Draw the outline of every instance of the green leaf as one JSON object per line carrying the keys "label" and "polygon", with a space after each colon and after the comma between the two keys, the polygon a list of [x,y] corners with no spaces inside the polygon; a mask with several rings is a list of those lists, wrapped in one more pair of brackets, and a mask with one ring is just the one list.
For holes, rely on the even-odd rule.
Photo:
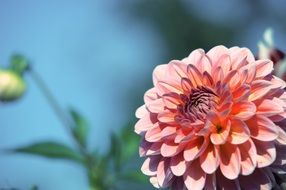
{"label": "green leaf", "polygon": [[35,186],[32,186],[31,190],[39,190],[38,186],[34,185]]}
{"label": "green leaf", "polygon": [[130,124],[128,125],[122,129],[120,136],[120,137],[122,140],[122,147],[124,147],[124,149],[122,152],[122,160],[123,162],[127,161],[133,156],[136,154],[138,154],[139,145],[140,137],[134,132],[133,125]]}
{"label": "green leaf", "polygon": [[80,154],[69,147],[63,144],[55,142],[39,142],[30,145],[13,149],[9,150],[12,152],[20,153],[24,153],[42,156],[45,157],[50,158],[65,159],[81,163],[83,160],[82,156]]}
{"label": "green leaf", "polygon": [[70,112],[72,118],[76,126],[74,127],[73,128],[73,134],[76,139],[81,145],[85,147],[86,146],[87,136],[89,128],[88,123],[84,117],[79,113],[73,109],[71,109]]}
{"label": "green leaf", "polygon": [[122,175],[121,178],[125,180],[130,181],[142,183],[148,183],[148,177],[142,174],[142,172],[138,171],[131,171],[133,172],[129,172]]}
{"label": "green leaf", "polygon": [[111,137],[111,145],[109,155],[114,161],[114,166],[116,171],[119,171],[121,167],[121,156],[122,152],[121,147],[122,149],[121,144],[121,142],[118,136],[114,133],[112,133],[110,139]]}
{"label": "green leaf", "polygon": [[24,71],[28,70],[29,68],[29,64],[27,59],[22,55],[18,54],[15,54],[11,56],[10,61],[10,66],[9,66],[11,70],[12,70],[20,75],[22,75]]}

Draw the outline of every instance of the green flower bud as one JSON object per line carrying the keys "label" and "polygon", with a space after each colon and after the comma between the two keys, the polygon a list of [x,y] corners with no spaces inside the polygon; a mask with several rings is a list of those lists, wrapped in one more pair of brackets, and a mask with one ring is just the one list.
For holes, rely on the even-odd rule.
{"label": "green flower bud", "polygon": [[17,99],[21,97],[24,93],[26,90],[26,84],[23,78],[17,73],[13,71],[9,70],[4,70],[0,69],[0,101],[4,102],[8,101],[12,101]]}

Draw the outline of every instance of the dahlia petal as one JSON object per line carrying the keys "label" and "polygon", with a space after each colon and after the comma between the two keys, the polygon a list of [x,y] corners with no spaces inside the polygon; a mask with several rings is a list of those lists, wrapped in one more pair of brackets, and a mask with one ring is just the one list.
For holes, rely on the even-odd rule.
{"label": "dahlia petal", "polygon": [[188,143],[184,150],[183,154],[186,161],[190,161],[195,159],[199,157],[205,150],[207,147],[209,143],[209,141],[208,140],[203,138],[204,137],[200,137]]}
{"label": "dahlia petal", "polygon": [[155,88],[152,88],[147,91],[146,92],[144,95],[144,101],[145,103],[149,103],[157,99],[158,97],[157,93]]}
{"label": "dahlia petal", "polygon": [[229,114],[231,112],[231,108],[233,104],[233,102],[228,102],[226,101],[219,109],[219,116],[222,118],[226,118]]}
{"label": "dahlia petal", "polygon": [[224,79],[224,81],[223,82],[228,84],[229,85],[231,89],[235,89],[239,83],[240,81],[240,76],[236,70],[233,70],[229,72]]}
{"label": "dahlia petal", "polygon": [[240,72],[243,73],[246,71],[248,72],[246,72],[247,74],[247,78],[246,76],[245,82],[248,83],[248,84],[253,82],[253,81],[256,77],[256,65],[254,64],[250,64],[246,65],[241,68],[240,67]]}
{"label": "dahlia petal", "polygon": [[208,146],[206,149],[203,154],[199,157],[201,167],[204,171],[204,172],[208,174],[212,174],[217,168],[219,164],[218,155],[218,153],[214,147],[210,142]]}
{"label": "dahlia petal", "polygon": [[251,63],[255,61],[255,59],[253,55],[249,49],[247,48],[232,47],[232,48],[228,49],[230,50],[230,54],[232,62],[232,68],[235,69],[240,68],[239,66],[242,61],[245,60],[246,63],[245,64]]}
{"label": "dahlia petal", "polygon": [[193,85],[200,86],[202,86],[202,74],[200,72],[194,65],[190,64],[189,64],[187,68],[188,76],[188,78],[192,81]]}
{"label": "dahlia petal", "polygon": [[211,60],[205,54],[204,50],[200,49],[193,51],[186,60],[187,62],[187,64],[192,64],[196,66],[201,73],[206,72],[211,73],[211,69],[212,67]]}
{"label": "dahlia petal", "polygon": [[183,93],[182,88],[181,90],[180,84],[175,82],[176,81],[158,81],[156,84],[156,85],[158,92],[159,95],[162,96],[165,94],[167,94],[173,92],[179,94]]}
{"label": "dahlia petal", "polygon": [[171,142],[165,142],[162,144],[161,151],[162,156],[167,157],[171,157],[176,155],[182,151],[182,149],[186,146],[182,144],[178,144]]}
{"label": "dahlia petal", "polygon": [[170,166],[172,173],[176,176],[182,176],[185,172],[187,168],[187,163],[184,158],[183,155],[184,154],[179,154],[173,157],[171,157]]}
{"label": "dahlia petal", "polygon": [[164,127],[161,132],[161,137],[163,138],[164,137],[168,137],[168,136],[176,134],[176,127],[172,126],[166,126],[168,127]]}
{"label": "dahlia petal", "polygon": [[258,107],[257,105],[257,112],[255,113],[260,114],[265,116],[269,116],[267,117],[274,115],[279,114],[283,112],[284,112],[284,110],[282,106],[274,101],[272,100],[266,99],[262,101]]}
{"label": "dahlia petal", "polygon": [[157,117],[160,122],[165,123],[173,123],[175,122],[175,118],[176,114],[172,112],[168,111],[164,111],[160,113],[159,113]]}
{"label": "dahlia petal", "polygon": [[212,64],[211,61],[208,56],[204,55],[201,60],[201,63],[198,64],[197,62],[198,67],[199,65],[199,71],[200,69],[201,73],[206,73],[204,72],[209,73],[211,73],[212,68]]}
{"label": "dahlia petal", "polygon": [[149,180],[152,185],[156,188],[160,188],[159,183],[157,177],[151,177]]}
{"label": "dahlia petal", "polygon": [[140,119],[141,118],[143,118],[147,113],[148,115],[148,112],[145,105],[140,106],[137,110],[136,109],[135,116]]}
{"label": "dahlia petal", "polygon": [[278,136],[279,132],[278,128],[270,119],[266,117],[261,115],[258,115],[254,117],[247,121],[248,126],[249,126],[251,137],[252,137],[261,141],[271,141],[275,140]]}
{"label": "dahlia petal", "polygon": [[211,134],[210,136],[211,142],[215,145],[217,145],[224,144],[227,140],[229,136],[230,128],[230,123],[228,123],[224,129],[221,130],[223,131],[216,132]]}
{"label": "dahlia petal", "polygon": [[157,168],[160,160],[160,156],[154,156],[150,157],[147,157],[143,164],[141,168],[141,171],[146,175],[151,176],[156,175],[157,171]]}
{"label": "dahlia petal", "polygon": [[273,78],[272,77],[271,81],[276,88],[279,88],[284,89],[286,86],[286,82],[280,78],[276,77],[277,76],[272,76]]}
{"label": "dahlia petal", "polygon": [[213,72],[213,75],[212,73],[214,81],[217,82],[222,81],[224,77],[223,69],[221,67],[217,67]]}
{"label": "dahlia petal", "polygon": [[148,130],[154,127],[154,125],[150,119],[150,116],[149,115],[145,115],[144,117],[137,121],[137,123],[135,125],[135,131],[138,135],[139,134]]}
{"label": "dahlia petal", "polygon": [[261,78],[259,77],[264,77],[269,74],[273,71],[273,62],[269,60],[257,60],[259,61],[255,61],[257,71],[256,72],[256,77]]}
{"label": "dahlia petal", "polygon": [[[268,176],[260,169],[256,169],[251,175],[245,176],[240,176],[239,181],[240,184],[242,189],[247,189],[254,190],[258,189],[265,190],[271,190],[272,186],[271,182]],[[254,180],[248,180],[250,179],[256,179]]]}
{"label": "dahlia petal", "polygon": [[203,74],[203,84],[208,85],[206,86],[211,86],[215,83],[214,82],[211,76],[208,72],[205,71]]}
{"label": "dahlia petal", "polygon": [[156,85],[159,80],[160,82],[160,80],[165,78],[167,72],[168,66],[167,64],[164,64],[156,66],[153,72],[153,84]]}
{"label": "dahlia petal", "polygon": [[241,157],[241,174],[244,175],[250,175],[255,169],[257,164],[256,159],[256,154],[257,156],[255,145],[251,139],[249,139],[249,140],[242,144],[239,144],[238,146],[240,151]]}
{"label": "dahlia petal", "polygon": [[176,136],[174,140],[175,143],[181,143],[181,142],[186,136],[186,135],[180,127],[176,132]]}
{"label": "dahlia petal", "polygon": [[144,139],[140,142],[139,149],[139,153],[140,157],[146,156],[147,151],[149,150],[152,144],[152,143],[149,142]]}
{"label": "dahlia petal", "polygon": [[211,175],[206,175],[206,178],[204,190],[213,190],[217,188],[215,187],[217,187],[215,174],[209,174]]}
{"label": "dahlia petal", "polygon": [[242,67],[248,64],[247,60],[247,56],[243,55],[245,56],[239,56],[235,58],[237,59],[233,59],[233,55],[231,53],[231,68],[234,70],[238,70]]}
{"label": "dahlia petal", "polygon": [[182,78],[181,83],[182,88],[185,94],[186,94],[190,93],[194,86],[191,81],[187,78]]}
{"label": "dahlia petal", "polygon": [[232,109],[232,113],[236,119],[240,119],[244,121],[249,119],[250,118],[254,115],[255,115],[256,109],[256,107],[254,103],[250,102],[237,102],[239,103],[234,104]]}
{"label": "dahlia petal", "polygon": [[146,156],[160,155],[158,154],[160,154],[160,150],[162,146],[162,142],[154,142],[156,143],[152,143],[150,147],[146,152],[146,154],[145,152]]}
{"label": "dahlia petal", "polygon": [[224,76],[227,76],[229,72],[231,67],[231,63],[230,56],[227,54],[225,54],[221,56],[216,63],[214,67],[215,68],[219,66],[220,68],[221,66]]}
{"label": "dahlia petal", "polygon": [[234,102],[247,101],[248,98],[250,94],[250,86],[246,84],[243,84],[232,93],[233,97],[233,100]]}
{"label": "dahlia petal", "polygon": [[200,165],[198,162],[198,160],[194,160],[189,167],[188,171],[185,173],[184,178],[184,182],[187,188],[190,189],[195,190],[199,190],[203,189],[203,188],[205,184],[206,176],[205,172],[201,169]]}
{"label": "dahlia petal", "polygon": [[172,109],[177,109],[177,106],[183,102],[180,99],[180,98],[179,94],[178,94],[171,92],[172,93],[164,94],[162,97],[164,103],[167,108]]}
{"label": "dahlia petal", "polygon": [[177,60],[175,60],[171,61],[168,65],[168,69],[169,73],[167,73],[171,76],[175,78],[182,78],[187,77],[187,65],[181,61]]}
{"label": "dahlia petal", "polygon": [[158,98],[160,99],[157,99],[147,104],[146,105],[147,108],[150,112],[155,113],[159,113],[165,110],[164,109],[165,106],[163,101],[162,98]]}
{"label": "dahlia petal", "polygon": [[264,80],[256,80],[252,82],[251,89],[251,93],[249,97],[249,101],[253,101],[259,99],[267,94],[271,89],[271,87],[272,83],[268,81]]}
{"label": "dahlia petal", "polygon": [[228,55],[230,51],[225,47],[221,45],[217,46],[216,46],[209,50],[206,54],[211,60],[213,65],[215,65],[217,63],[221,56],[222,56],[226,54]]}
{"label": "dahlia petal", "polygon": [[220,146],[220,161],[221,159],[220,165],[220,169],[223,175],[227,178],[232,180],[237,178],[239,174],[241,166],[240,167],[241,158],[239,148],[235,145],[233,145],[229,143],[226,143]]}
{"label": "dahlia petal", "polygon": [[169,186],[172,179],[173,175],[170,169],[169,164],[169,160],[167,159],[162,159],[159,163],[157,169],[157,178],[159,186],[165,188],[163,187],[167,187]]}
{"label": "dahlia petal", "polygon": [[162,129],[161,129],[160,125],[156,124],[154,127],[147,131],[145,135],[145,139],[149,142],[157,142],[161,140],[161,133]]}
{"label": "dahlia petal", "polygon": [[281,144],[286,145],[286,132],[282,129],[279,127],[278,128],[279,131],[278,136],[276,140]]}
{"label": "dahlia petal", "polygon": [[203,49],[197,49],[193,51],[189,54],[189,56],[185,59],[185,63],[188,64],[194,64],[200,61],[202,56],[206,53],[205,52]]}
{"label": "dahlia petal", "polygon": [[254,142],[257,150],[257,166],[258,168],[262,168],[270,165],[275,161],[276,155],[276,151],[275,147],[274,142],[264,142],[257,140],[253,139]]}
{"label": "dahlia petal", "polygon": [[230,136],[229,140],[231,144],[241,144],[248,140],[250,136],[250,132],[247,125],[243,121],[235,119],[234,118],[231,122],[231,125]]}

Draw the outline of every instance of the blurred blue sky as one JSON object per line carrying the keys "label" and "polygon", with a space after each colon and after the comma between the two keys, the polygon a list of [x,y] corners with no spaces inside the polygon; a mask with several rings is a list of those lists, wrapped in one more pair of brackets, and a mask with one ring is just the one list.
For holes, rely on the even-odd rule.
{"label": "blurred blue sky", "polygon": [[[146,72],[148,62],[157,62],[158,56],[162,50],[160,43],[152,31],[145,27],[126,17],[114,7],[112,1],[52,1],[40,1],[36,0],[20,1],[6,0],[8,1],[0,1],[0,65],[6,65],[10,55],[15,52],[22,53],[32,60],[34,69],[40,73],[63,106],[73,106],[85,115],[92,124],[90,143],[93,148],[97,147],[103,151],[109,143],[108,135],[112,130],[116,130],[135,116],[126,114],[126,109],[121,101],[126,101],[125,96],[132,92],[127,91],[128,87],[141,80]],[[61,125],[43,97],[29,77],[27,77],[29,88],[28,93],[18,102],[6,105],[0,104],[1,129],[0,148],[3,149],[46,139],[52,139],[67,143],[71,143]],[[64,161],[53,161],[33,156],[19,155],[0,155],[0,187],[20,187],[27,190],[33,183],[39,184],[42,189],[68,189],[72,190],[87,189],[84,173],[81,168]]]}
{"label": "blurred blue sky", "polygon": [[[5,67],[11,54],[17,52],[22,53],[32,60],[34,69],[40,73],[63,106],[76,108],[86,116],[92,125],[89,140],[92,148],[97,147],[103,152],[109,143],[108,135],[134,117],[133,113],[135,108],[128,107],[128,94],[133,93],[127,90],[144,79],[151,81],[151,69],[154,64],[160,64],[165,51],[165,47],[160,37],[147,23],[137,21],[126,14],[118,8],[118,1],[114,0],[104,1],[80,1],[72,0],[60,1],[52,0],[48,1],[28,0],[24,1],[8,0],[0,0],[0,65]],[[55,140],[70,144],[71,141],[45,100],[31,79],[27,75],[29,89],[26,95],[19,101],[12,104],[0,104],[1,129],[0,149],[27,144],[41,140]],[[26,155],[10,155],[0,154],[0,187],[20,187],[27,190],[32,184],[38,184],[41,189],[73,190],[87,189],[87,182],[82,168],[64,161],[57,161]],[[243,21],[245,15],[252,14],[248,8],[236,9],[237,5],[243,7],[244,3],[237,3],[233,4],[227,1],[214,1],[202,10],[202,6],[207,5],[206,1],[194,1],[190,2],[185,0],[186,5],[200,17],[211,21],[230,25]],[[280,27],[279,22],[265,18],[261,19],[249,24],[249,28],[243,28],[235,41],[242,46],[247,46],[256,51],[257,39],[260,39],[265,28],[269,26],[273,26],[280,47],[285,48],[286,35],[282,33],[286,29]],[[273,3],[267,6],[272,7],[276,11],[281,11],[282,1],[278,5]]]}

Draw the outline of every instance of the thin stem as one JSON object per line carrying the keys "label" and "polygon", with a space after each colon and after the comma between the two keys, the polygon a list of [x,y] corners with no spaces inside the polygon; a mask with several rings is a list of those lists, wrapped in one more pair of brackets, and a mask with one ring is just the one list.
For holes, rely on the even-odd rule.
{"label": "thin stem", "polygon": [[93,171],[90,171],[94,168],[93,166],[93,162],[90,155],[85,147],[82,146],[76,139],[73,132],[72,128],[76,127],[76,124],[68,117],[67,113],[63,110],[58,102],[52,93],[49,89],[46,84],[42,78],[38,73],[31,69],[29,69],[29,73],[31,77],[34,81],[47,100],[52,109],[58,118],[62,123],[65,129],[69,135],[70,135],[78,149],[85,158],[85,166],[88,174],[89,173]]}

